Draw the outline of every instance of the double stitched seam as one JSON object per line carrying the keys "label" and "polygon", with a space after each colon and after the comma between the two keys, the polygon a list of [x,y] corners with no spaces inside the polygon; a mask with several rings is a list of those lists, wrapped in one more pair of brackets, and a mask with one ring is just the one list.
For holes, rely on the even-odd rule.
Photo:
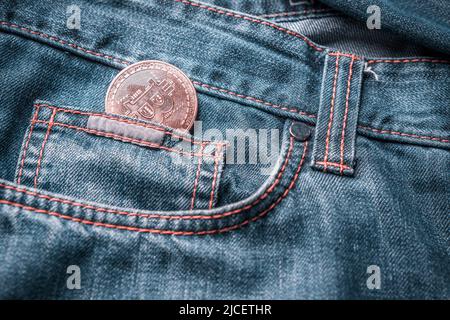
{"label": "double stitched seam", "polygon": [[130,64],[130,62],[108,55],[107,55],[87,49],[54,36],[49,35],[45,33],[40,32],[12,23],[5,21],[0,21],[0,25],[5,25],[12,28],[18,29],[33,35],[39,36],[46,39],[57,42],[63,45],[66,45],[72,48],[83,52],[92,55],[105,58],[114,61],[124,64]]}
{"label": "double stitched seam", "polygon": [[54,119],[57,111],[56,109],[53,109],[47,129],[43,142],[41,147],[39,156],[38,158],[36,170],[34,180],[34,188],[37,188],[38,181],[41,165],[41,163],[43,156],[46,144],[48,140],[52,127],[54,123]]}
{"label": "double stitched seam", "polygon": [[333,83],[331,100],[330,107],[330,112],[327,131],[325,149],[325,153],[323,162],[325,163],[324,167],[324,171],[328,170],[327,169],[327,167],[329,148],[330,138],[333,120],[334,114],[334,107],[336,95],[336,91],[337,81],[339,70],[339,55],[337,55],[336,58],[335,71]]}
{"label": "double stitched seam", "polygon": [[[50,40],[88,54],[114,61],[124,65],[128,65],[132,64],[131,62],[108,55],[87,49],[54,36],[52,36],[42,32],[35,31],[25,27],[5,21],[0,21],[0,25],[4,25],[16,29],[23,31],[30,34],[39,36],[46,39]],[[298,113],[312,118],[316,118],[316,115],[297,110],[292,108],[284,107],[249,96],[240,94],[224,89],[205,84],[198,81],[192,81],[200,86],[225,93],[230,95],[239,97],[260,103],[269,106],[287,111],[293,113]],[[368,60],[368,63],[384,62],[389,63],[403,63],[418,62],[441,63],[450,63],[449,60],[432,59],[422,58],[420,59],[387,60]],[[343,53],[339,53],[340,55],[352,57],[352,55]],[[354,59],[360,59],[360,57],[353,55]],[[335,53],[329,53],[329,55],[338,55]]]}
{"label": "double stitched seam", "polygon": [[[131,62],[108,55],[87,49],[54,36],[49,35],[42,32],[35,31],[19,25],[5,21],[0,21],[0,25],[4,25],[16,29],[53,41],[85,53],[117,62],[124,65],[130,65]],[[430,63],[441,63],[450,64],[450,60],[422,58],[416,58],[418,59],[382,60],[368,60],[367,63],[415,63],[419,62]],[[231,91],[208,85],[197,81],[197,85],[198,85],[225,93],[231,95],[236,96],[250,100],[272,107],[278,108],[280,106],[256,98],[235,93]],[[287,112],[303,114],[312,118],[316,118],[316,115],[293,109],[282,107]],[[411,134],[411,136],[420,139],[435,140],[445,142],[450,142],[450,140]],[[383,134],[389,134],[389,130],[384,130],[373,128],[360,126],[358,127],[378,132],[375,130],[384,131]],[[357,60],[361,58],[357,56],[353,56]],[[334,53],[329,53],[329,55],[338,55]],[[397,131],[391,134],[398,135]],[[343,53],[339,54],[341,55],[348,56]],[[405,137],[410,135],[405,133]],[[347,55],[350,57],[353,55]]]}
{"label": "double stitched seam", "polygon": [[[412,59],[377,59],[367,60],[368,65],[369,64],[380,63],[425,63],[446,64],[450,64],[450,60],[441,59],[423,58],[414,58]],[[329,55],[338,56],[338,55],[356,59],[360,61],[361,57],[352,54],[348,54],[340,52],[331,52],[333,53],[329,53]]]}
{"label": "double stitched seam", "polygon": [[282,32],[295,37],[305,42],[309,46],[315,50],[320,52],[324,50],[323,48],[319,47],[309,40],[309,39],[302,35],[288,29],[286,29],[275,24],[270,22],[249,17],[238,14],[231,12],[229,12],[197,3],[186,0],[174,0],[175,2],[179,2],[184,4],[203,9],[213,12],[232,17],[245,20],[250,22],[268,26]]}
{"label": "double stitched seam", "polygon": [[270,195],[275,189],[275,188],[279,183],[286,169],[292,155],[294,144],[294,138],[290,137],[290,146],[282,167],[272,185],[257,199],[252,203],[243,207],[223,213],[219,214],[204,216],[206,215],[170,215],[148,214],[141,214],[111,209],[107,209],[91,205],[87,205],[69,200],[52,197],[26,190],[6,185],[0,183],[0,187],[22,193],[34,196],[51,201],[78,207],[104,213],[119,214],[119,215],[140,217],[146,219],[165,219],[170,220],[197,219],[201,220],[218,219],[234,215],[250,209],[255,206]]}
{"label": "double stitched seam", "polygon": [[417,58],[413,59],[392,59],[394,60],[384,59],[369,60],[366,62],[370,64],[377,63],[416,63],[421,62],[436,63],[440,63],[449,64],[450,60],[439,59],[421,58]]}
{"label": "double stitched seam", "polygon": [[96,222],[64,215],[58,212],[41,209],[6,200],[0,200],[0,204],[4,204],[20,208],[38,213],[42,213],[64,219],[88,225],[123,230],[147,233],[151,233],[165,235],[180,235],[178,236],[186,235],[207,235],[218,234],[234,230],[239,229],[252,222],[254,222],[264,217],[269,212],[275,208],[289,193],[292,189],[297,181],[303,165],[308,146],[308,142],[305,142],[302,157],[294,175],[288,187],[284,191],[282,195],[266,209],[261,212],[257,215],[242,222],[231,226],[218,229],[202,231],[179,231],[155,229],[142,228]]}
{"label": "double stitched seam", "polygon": [[254,97],[241,94],[222,88],[205,84],[201,82],[197,81],[191,81],[195,84],[204,88],[217,91],[228,94],[233,96],[252,101],[268,106],[285,111],[302,115],[312,118],[316,118],[316,115],[302,111],[299,110],[295,108],[274,104]]}
{"label": "double stitched seam", "polygon": [[[193,192],[191,202],[190,210],[193,210],[195,206],[195,200],[198,186],[199,182],[199,177],[200,177],[202,161],[203,161],[202,157],[199,157],[198,162],[197,170],[194,182]],[[200,150],[201,155],[203,153],[204,145],[203,143]]]}
{"label": "double stitched seam", "polygon": [[[131,62],[97,52],[90,50],[84,48],[79,46],[41,32],[37,32],[30,29],[13,24],[1,20],[0,24],[19,29],[26,32],[31,34],[40,36],[50,40],[55,41],[61,44],[66,45],[81,51],[85,53],[91,54],[121,63],[121,64],[130,65]],[[218,91],[249,100],[264,104],[264,105],[269,106],[283,110],[293,113],[297,113],[313,118],[317,117],[313,114],[312,114],[292,108],[285,107],[278,105],[256,98],[236,93],[232,91],[217,87],[206,84],[198,81],[192,81],[193,83],[208,89],[214,90]]]}
{"label": "double stitched seam", "polygon": [[33,116],[32,121],[30,125],[30,130],[25,143],[21,161],[17,179],[17,184],[20,184],[23,172],[24,165],[28,148],[31,139],[35,124],[35,122],[37,119],[39,111],[39,107],[36,107],[36,109]]}
{"label": "double stitched seam", "polygon": [[[58,126],[66,128],[84,132],[100,136],[111,138],[120,141],[125,142],[129,142],[135,144],[152,148],[165,150],[165,151],[177,153],[182,155],[191,156],[196,156],[200,157],[204,156],[214,158],[215,156],[208,154],[199,153],[191,152],[187,152],[180,150],[151,143],[145,140],[138,139],[126,137],[121,136],[116,134],[99,131],[94,129],[90,129],[72,125],[65,124],[63,123],[53,122],[51,126]],[[48,124],[48,122],[41,120],[37,120],[34,122],[44,124]]]}
{"label": "double stitched seam", "polygon": [[365,130],[368,130],[377,133],[382,134],[386,134],[400,136],[404,136],[404,137],[420,139],[426,140],[437,141],[445,143],[449,143],[450,139],[443,138],[430,136],[417,135],[415,134],[407,133],[396,131],[381,129],[374,128],[366,126],[359,125],[358,128]]}
{"label": "double stitched seam", "polygon": [[[202,145],[202,143],[212,143],[212,141],[204,141],[200,142],[193,139],[188,138],[166,130],[162,128],[148,124],[143,123],[116,117],[110,116],[104,114],[88,112],[75,110],[66,109],[57,107],[52,105],[42,103],[40,104],[35,104],[35,107],[45,107],[55,109],[59,112],[74,114],[99,117],[112,120],[123,123],[130,124],[147,128],[155,130],[164,133],[165,135],[169,135],[175,138],[180,139],[184,141],[189,142],[195,145]],[[221,142],[216,144],[222,144]],[[227,143],[222,143],[225,144]]]}
{"label": "double stitched seam", "polygon": [[[126,65],[130,65],[131,62],[85,48],[54,36],[25,27],[6,21],[0,21],[0,25],[4,25],[8,27],[20,30],[30,34],[38,36],[58,43],[62,45],[68,46],[76,50],[95,56],[100,57]],[[200,7],[227,15],[241,18],[265,25],[268,25],[291,35],[293,35],[303,40],[308,44],[313,44],[306,37],[304,38],[299,34],[272,23],[238,15],[233,13],[219,10],[202,5],[180,0],[174,0],[176,1],[191,5],[195,7]],[[367,63],[413,63],[420,62],[449,64],[450,60],[426,58],[415,58],[413,59],[382,59],[368,60]],[[323,51],[323,49],[314,45],[312,47],[317,49],[317,51]],[[361,58],[355,55],[355,59],[359,59]]]}
{"label": "double stitched seam", "polygon": [[259,17],[267,18],[286,17],[300,15],[304,15],[312,13],[332,12],[334,12],[332,10],[328,9],[315,9],[305,8],[305,9],[301,11],[281,12],[276,13],[259,15]]}
{"label": "double stitched seam", "polygon": [[214,173],[212,183],[212,188],[210,196],[209,207],[209,209],[212,209],[214,201],[214,198],[216,185],[218,173],[219,158],[221,157],[221,147],[219,146],[215,151],[216,157],[215,155],[214,164]]}
{"label": "double stitched seam", "polygon": [[351,90],[351,83],[353,72],[353,70],[354,58],[352,57],[349,68],[349,73],[347,81],[347,90],[346,95],[345,108],[343,120],[342,131],[340,146],[340,163],[341,167],[340,169],[340,173],[342,176],[344,169],[344,159],[345,137],[347,121],[349,106],[349,101]]}

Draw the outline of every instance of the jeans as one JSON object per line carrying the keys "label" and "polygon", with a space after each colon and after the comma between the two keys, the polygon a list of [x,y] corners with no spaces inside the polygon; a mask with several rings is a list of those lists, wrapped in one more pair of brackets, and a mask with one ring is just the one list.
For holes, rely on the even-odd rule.
{"label": "jeans", "polygon": [[[0,298],[99,299],[366,299],[450,298],[449,202],[450,194],[450,109],[450,62],[442,57],[370,57],[324,47],[269,16],[287,8],[258,2],[252,8],[238,7],[228,9],[187,0],[99,2],[83,1],[1,1],[0,6],[0,138]],[[109,84],[121,69],[141,60],[161,60],[176,66],[189,76],[197,91],[199,108],[193,132],[179,132],[161,125],[104,113],[104,98]],[[79,28],[68,28],[66,8],[76,4],[81,11]],[[105,124],[139,132],[140,139],[109,132]]]}

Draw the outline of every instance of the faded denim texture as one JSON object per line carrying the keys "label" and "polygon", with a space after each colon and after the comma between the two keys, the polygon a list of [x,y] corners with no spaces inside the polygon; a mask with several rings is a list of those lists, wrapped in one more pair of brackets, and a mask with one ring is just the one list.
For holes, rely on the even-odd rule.
{"label": "faded denim texture", "polygon": [[[270,14],[291,10],[287,0],[268,5],[265,1],[204,4],[188,0],[122,1],[43,1],[1,1],[0,6],[0,279],[0,298],[101,299],[367,299],[450,298],[450,153],[450,61],[445,56],[367,57],[324,47],[270,19]],[[122,68],[141,60],[161,60],[179,67],[194,83],[199,99],[199,120],[204,131],[215,132],[209,136],[177,132],[163,126],[104,113],[104,98],[109,84]],[[239,147],[235,144],[225,152],[228,129],[279,131],[279,151],[268,175],[261,172],[269,165],[260,163],[232,164],[226,162],[226,153]],[[124,125],[143,126],[157,133],[144,140],[118,138],[89,126],[90,117],[101,117]],[[192,143],[192,150],[180,156],[189,160],[176,165],[171,157],[176,143],[172,137]],[[81,8],[80,30],[66,28],[66,7],[75,4]],[[73,265],[81,267],[81,290],[67,289],[67,267]],[[367,268],[372,265],[380,266],[382,288],[369,290]],[[308,133],[301,137],[295,135],[295,125]],[[270,149],[270,140],[258,143]]]}

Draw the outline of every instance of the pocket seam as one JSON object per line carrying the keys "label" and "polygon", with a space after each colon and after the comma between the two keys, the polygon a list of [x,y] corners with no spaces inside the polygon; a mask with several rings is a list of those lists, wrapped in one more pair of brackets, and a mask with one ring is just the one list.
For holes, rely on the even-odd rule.
{"label": "pocket seam", "polygon": [[[142,128],[155,128],[167,139],[162,139],[161,143],[153,142],[154,140],[143,137],[123,135],[120,132],[116,133],[94,128],[86,127],[84,123],[92,113],[48,105],[44,103],[35,102],[30,124],[23,140],[22,149],[16,169],[16,177],[20,176],[19,183],[37,189],[43,180],[44,166],[50,160],[45,160],[47,153],[46,147],[52,139],[50,136],[52,132],[78,131],[137,145],[141,147],[154,149],[153,153],[162,150],[161,155],[165,152],[172,152],[178,154],[185,155],[194,161],[197,157],[200,162],[212,160],[211,175],[208,182],[202,180],[201,184],[205,183],[209,188],[218,186],[218,176],[221,171],[222,160],[225,149],[220,147],[229,143],[225,141],[214,141],[197,139],[196,144],[200,145],[199,149],[190,144],[186,149],[177,147],[179,139],[169,142],[168,135],[173,135],[170,128],[165,128],[161,126],[136,122]],[[198,209],[212,209],[209,201],[211,193],[212,199],[216,200],[217,190],[206,190],[204,204]],[[193,182],[187,185],[188,198],[185,210],[190,208]],[[174,135],[194,143],[195,137],[189,135],[181,136],[176,134]],[[133,120],[121,119],[116,122],[125,122],[129,125],[135,125]],[[33,142],[38,133],[42,134],[37,142]],[[202,176],[201,171],[198,176],[199,181]],[[80,113],[84,116],[71,115]],[[114,116],[106,117],[117,120]],[[61,126],[61,131],[54,129]],[[195,197],[200,192],[196,189]],[[196,169],[194,164],[194,175]],[[24,176],[28,177],[26,182]],[[209,146],[213,148],[205,148]],[[34,154],[32,158],[32,150]]]}
{"label": "pocket seam", "polygon": [[212,186],[210,196],[209,207],[210,211],[213,207],[214,202],[215,198],[215,194],[216,184],[218,178],[219,162],[221,152],[221,148],[219,145],[215,151],[214,164],[214,172],[212,182]]}
{"label": "pocket seam", "polygon": [[25,162],[28,149],[34,129],[35,125],[38,115],[40,107],[39,106],[35,108],[35,111],[31,121],[30,126],[29,132],[24,146],[22,156],[18,173],[16,181],[17,184],[20,184],[23,172]]}
{"label": "pocket seam", "polygon": [[[170,152],[178,153],[183,155],[199,157],[210,157],[215,159],[217,156],[215,155],[204,153],[187,152],[180,150],[158,145],[148,142],[144,140],[130,138],[121,136],[116,134],[103,132],[98,130],[85,128],[78,126],[70,125],[62,123],[57,122],[53,122],[52,126],[57,126],[65,128],[88,133],[100,136],[105,137],[124,142],[131,143],[152,148],[155,149],[159,149]],[[46,125],[51,123],[50,122],[42,120],[37,120],[34,122]],[[205,145],[209,144],[209,142],[204,142],[200,145]]]}
{"label": "pocket seam", "polygon": [[[49,196],[28,190],[6,185],[0,182],[0,187],[12,190],[47,200],[52,202],[56,202],[86,209],[94,210],[94,211],[121,215],[138,217],[146,219],[156,219],[179,220],[206,220],[219,219],[231,216],[252,208],[258,204],[258,203],[266,198],[273,192],[280,181],[287,167],[293,152],[294,146],[294,138],[290,137],[290,146],[282,167],[278,173],[276,178],[272,184],[268,187],[264,193],[251,203],[239,208],[223,213],[212,215],[165,215],[155,214],[133,213],[132,211],[109,209],[65,199]],[[292,179],[292,182],[296,180],[302,166],[304,162],[308,147],[308,142],[306,141],[303,148],[302,157],[296,173]],[[292,188],[291,185],[287,189]]]}
{"label": "pocket seam", "polygon": [[[55,109],[59,112],[76,114],[90,116],[95,116],[120,122],[140,126],[147,128],[156,130],[162,132],[166,135],[169,135],[182,140],[193,144],[200,145],[203,143],[209,143],[214,144],[214,141],[199,141],[194,138],[189,138],[167,130],[163,128],[158,126],[140,122],[138,121],[134,121],[116,116],[110,116],[106,114],[91,112],[75,110],[68,109],[55,106],[50,104],[44,103],[35,103],[33,107],[46,107],[51,109]],[[215,145],[225,145],[225,142],[216,142]]]}
{"label": "pocket seam", "polygon": [[[187,236],[194,235],[207,235],[220,234],[238,229],[252,222],[254,222],[262,218],[285,199],[294,186],[299,176],[306,157],[309,142],[305,141],[303,145],[303,150],[301,159],[289,184],[280,196],[265,209],[260,212],[256,215],[234,225],[216,229],[199,231],[182,231],[158,229],[143,228],[112,224],[78,218],[66,215],[53,211],[38,208],[7,200],[0,200],[0,204],[3,204],[20,208],[24,210],[45,214],[59,218],[87,225],[96,226],[113,229],[131,231],[143,233],[149,233],[165,235]],[[61,199],[18,188],[0,183],[0,187],[35,196],[52,201],[73,205],[76,203],[69,200]],[[235,210],[242,211],[248,209],[248,205]],[[270,189],[274,190],[276,186],[272,185],[266,192]],[[84,207],[86,206],[79,203],[76,205]],[[211,219],[213,216],[202,216]],[[96,210],[94,206],[90,206],[92,210]],[[293,146],[292,138],[291,136],[291,145]],[[258,199],[263,197],[266,193]],[[256,205],[252,203],[251,206]],[[105,210],[110,210],[102,208]]]}
{"label": "pocket seam", "polygon": [[41,166],[41,163],[43,158],[45,147],[49,138],[52,128],[54,125],[54,119],[57,112],[55,108],[52,112],[48,125],[45,136],[40,149],[39,156],[37,161],[35,174],[34,179],[34,188],[37,188],[39,175]]}
{"label": "pocket seam", "polygon": [[[196,195],[199,183],[200,173],[201,173],[202,159],[200,156],[198,159],[198,164],[195,178],[194,183],[192,196],[191,201],[191,205],[190,210],[193,210],[195,206],[195,203]],[[202,153],[204,148],[204,145],[202,145],[200,151],[200,153]]]}

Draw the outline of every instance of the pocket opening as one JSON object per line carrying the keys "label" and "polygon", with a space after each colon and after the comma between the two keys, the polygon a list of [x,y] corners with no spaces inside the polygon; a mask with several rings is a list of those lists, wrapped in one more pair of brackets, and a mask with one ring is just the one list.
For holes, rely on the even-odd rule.
{"label": "pocket opening", "polygon": [[[36,103],[33,117],[24,140],[20,159],[16,171],[17,182],[24,185],[101,203],[140,209],[177,210],[211,208],[216,204],[219,178],[223,161],[225,141],[201,141],[184,133],[179,133],[165,127],[106,114],[99,114],[58,107],[43,103]],[[193,208],[191,208],[194,181],[203,181],[202,187],[195,190],[196,196]],[[165,197],[166,192],[171,192],[177,195],[176,199],[171,200]],[[102,119],[108,122],[96,122],[97,127],[89,124],[93,119]],[[204,163],[199,170],[198,161]]]}

